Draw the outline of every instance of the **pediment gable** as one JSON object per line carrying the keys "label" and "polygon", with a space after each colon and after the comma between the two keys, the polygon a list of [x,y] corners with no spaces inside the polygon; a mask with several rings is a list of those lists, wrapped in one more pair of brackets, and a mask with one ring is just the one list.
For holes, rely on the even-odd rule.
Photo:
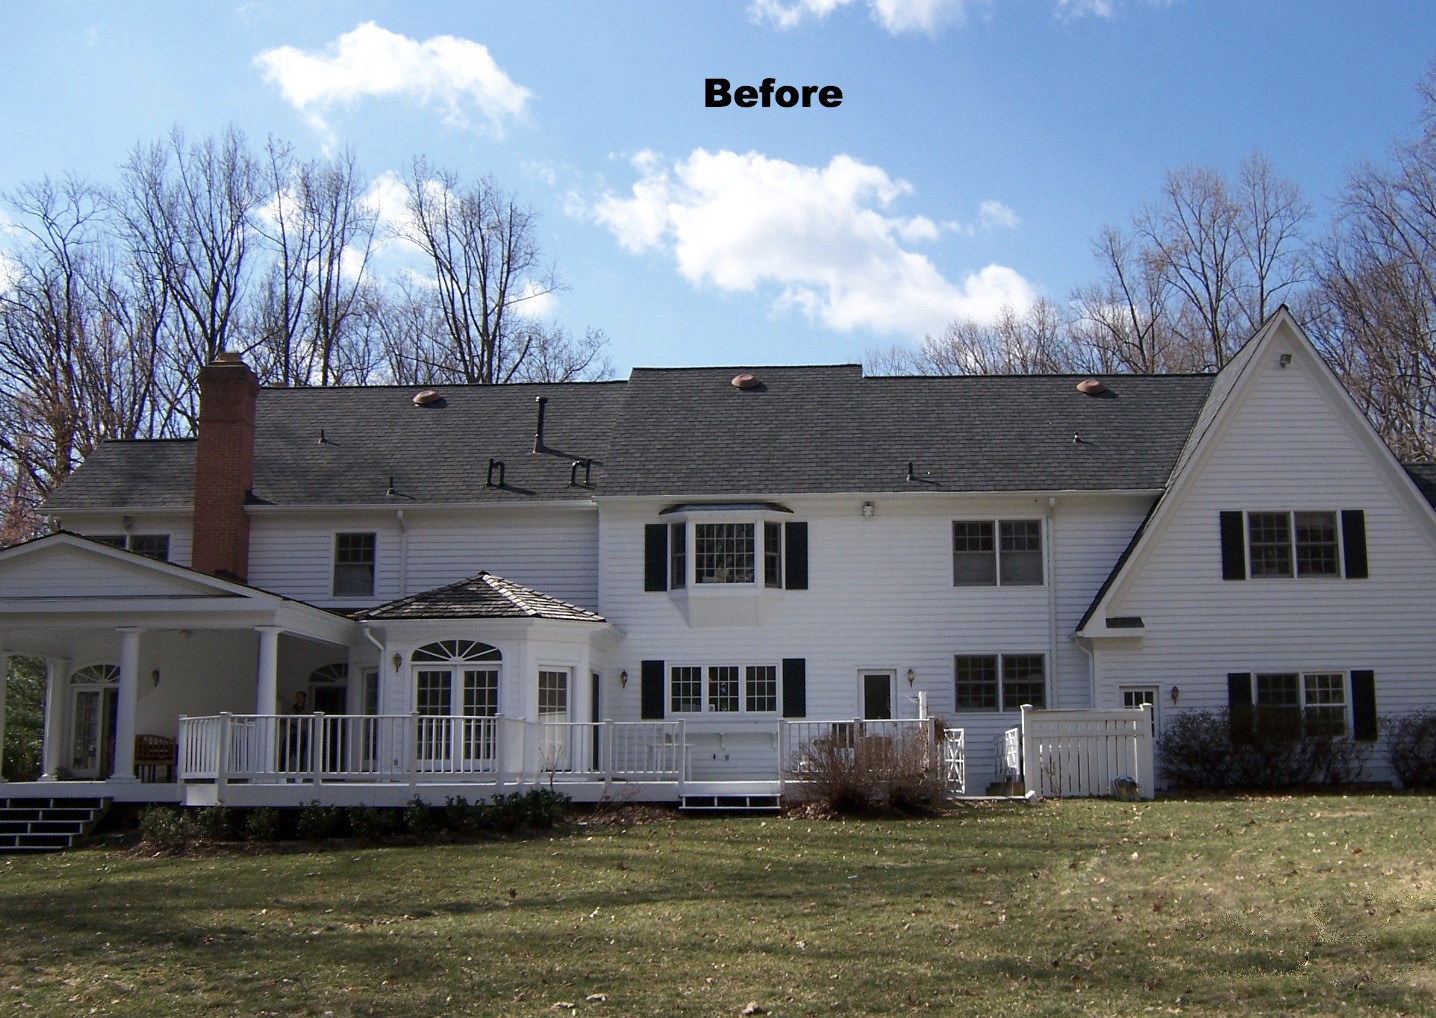
{"label": "pediment gable", "polygon": [[242,587],[179,567],[115,549],[69,534],[57,534],[0,552],[0,599],[72,599],[241,598],[260,595],[258,591],[248,592]]}

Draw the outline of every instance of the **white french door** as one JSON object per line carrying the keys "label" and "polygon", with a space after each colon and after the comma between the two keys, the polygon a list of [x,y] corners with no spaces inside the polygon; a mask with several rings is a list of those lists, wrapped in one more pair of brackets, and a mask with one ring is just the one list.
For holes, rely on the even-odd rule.
{"label": "white french door", "polygon": [[543,732],[543,769],[553,771],[572,771],[572,756],[570,744],[571,729],[567,724],[570,720],[569,694],[570,690],[569,674],[568,670],[540,670],[538,674],[538,719],[543,724],[556,726]]}

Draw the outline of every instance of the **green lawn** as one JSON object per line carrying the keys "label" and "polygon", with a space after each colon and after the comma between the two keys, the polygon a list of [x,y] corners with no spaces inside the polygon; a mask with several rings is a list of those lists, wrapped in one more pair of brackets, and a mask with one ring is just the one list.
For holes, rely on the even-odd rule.
{"label": "green lawn", "polygon": [[339,847],[284,853],[167,858],[93,850],[0,862],[0,1014],[554,1015],[561,1001],[588,1015],[737,1015],[752,1001],[772,1015],[887,1014],[1415,1014],[1436,1012],[1436,804],[1429,798],[1328,796],[1134,804],[1091,800],[957,808],[949,816],[915,821],[665,820],[631,826],[570,827],[550,837],[417,847]]}

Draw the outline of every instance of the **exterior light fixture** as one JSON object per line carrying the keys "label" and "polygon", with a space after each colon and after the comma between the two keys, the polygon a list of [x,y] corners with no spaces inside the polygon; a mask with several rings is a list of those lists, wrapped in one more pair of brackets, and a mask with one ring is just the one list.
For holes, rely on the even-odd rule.
{"label": "exterior light fixture", "polygon": [[862,506],[862,516],[869,519],[875,515],[875,509],[874,504],[870,501],[865,501]]}
{"label": "exterior light fixture", "polygon": [[1172,686],[1170,692],[1170,698],[1174,704],[1180,699],[1180,688],[1176,686]]}
{"label": "exterior light fixture", "polygon": [[906,673],[906,677],[910,687],[914,685],[916,677],[915,671],[911,668],[909,668]]}
{"label": "exterior light fixture", "polygon": [[157,668],[152,670],[151,677],[153,686],[157,687],[160,682],[160,670]]}
{"label": "exterior light fixture", "polygon": [[1280,367],[1284,368],[1289,366],[1292,360],[1292,355],[1289,353],[1283,353],[1279,355],[1279,363]]}
{"label": "exterior light fixture", "polygon": [[619,678],[621,687],[626,688],[628,681],[628,674],[626,670],[620,672]]}
{"label": "exterior light fixture", "polygon": [[392,658],[393,666],[395,671],[399,670],[403,662],[403,656],[399,653],[394,653]]}

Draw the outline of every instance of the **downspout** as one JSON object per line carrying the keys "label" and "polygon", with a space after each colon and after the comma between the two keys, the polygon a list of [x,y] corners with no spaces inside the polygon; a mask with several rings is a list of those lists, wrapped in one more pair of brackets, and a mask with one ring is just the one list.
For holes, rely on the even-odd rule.
{"label": "downspout", "polygon": [[1089,709],[1097,710],[1097,668],[1095,654],[1095,645],[1089,637],[1082,637],[1074,634],[1071,640],[1085,655],[1089,663]]}
{"label": "downspout", "polygon": [[1047,559],[1047,576],[1049,627],[1049,659],[1052,676],[1051,687],[1054,694],[1050,707],[1054,709],[1060,707],[1056,702],[1058,666],[1057,611],[1057,581],[1055,565],[1057,559],[1055,543],[1056,529],[1055,522],[1056,496],[1050,496],[1047,501],[1047,519],[1048,539],[1045,543]]}
{"label": "downspout", "polygon": [[399,567],[399,597],[407,596],[407,564],[409,545],[409,535],[403,509],[396,509],[395,513],[397,521],[401,530],[400,558]]}

